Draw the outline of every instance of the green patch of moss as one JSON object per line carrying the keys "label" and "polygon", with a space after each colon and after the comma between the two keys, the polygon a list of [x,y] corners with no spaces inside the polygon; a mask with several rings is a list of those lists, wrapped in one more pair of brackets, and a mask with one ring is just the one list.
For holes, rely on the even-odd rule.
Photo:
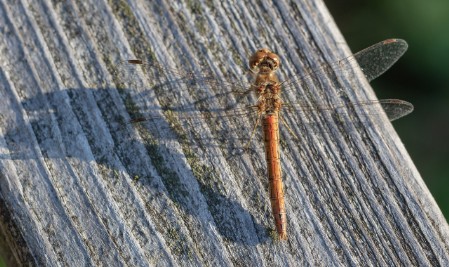
{"label": "green patch of moss", "polygon": [[195,0],[190,0],[188,1],[187,2],[187,6],[193,14],[198,15],[202,15],[202,12],[201,3]]}
{"label": "green patch of moss", "polygon": [[193,253],[190,248],[189,248],[186,244],[190,243],[186,240],[185,236],[179,234],[180,231],[169,225],[167,229],[166,236],[167,237],[166,241],[169,248],[172,253],[177,256],[186,256],[190,258],[193,254]]}
{"label": "green patch of moss", "polygon": [[134,54],[138,58],[143,59],[149,61],[155,61],[155,56],[147,41],[143,32],[139,26],[139,23],[136,18],[135,18],[131,9],[125,1],[121,0],[110,0],[109,3],[117,19],[121,21],[126,38],[130,43],[131,48]]}
{"label": "green patch of moss", "polygon": [[268,234],[272,240],[276,241],[280,241],[280,239],[278,234],[276,230],[271,228],[267,229]]}
{"label": "green patch of moss", "polygon": [[113,170],[113,178],[117,179],[117,177],[118,179],[120,174],[118,170],[114,169]]}

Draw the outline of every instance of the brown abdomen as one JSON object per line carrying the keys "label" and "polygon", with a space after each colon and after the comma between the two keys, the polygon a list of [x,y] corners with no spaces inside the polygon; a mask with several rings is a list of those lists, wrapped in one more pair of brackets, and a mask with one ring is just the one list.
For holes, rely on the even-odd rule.
{"label": "brown abdomen", "polygon": [[279,133],[278,114],[271,114],[265,116],[263,123],[264,139],[265,143],[266,157],[268,169],[269,185],[269,189],[272,211],[275,221],[277,233],[279,234],[280,239],[287,239],[286,225],[287,221],[285,208],[283,186],[281,176],[281,171],[279,147]]}

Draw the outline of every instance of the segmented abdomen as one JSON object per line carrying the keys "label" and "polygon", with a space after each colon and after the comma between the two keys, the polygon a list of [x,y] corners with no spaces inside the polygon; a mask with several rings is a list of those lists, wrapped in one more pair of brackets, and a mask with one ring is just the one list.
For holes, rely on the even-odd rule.
{"label": "segmented abdomen", "polygon": [[263,121],[263,126],[265,146],[267,166],[268,166],[269,188],[270,198],[272,209],[272,211],[275,221],[277,233],[279,234],[280,239],[287,239],[286,225],[287,221],[285,208],[283,186],[281,176],[280,154],[279,149],[279,130],[278,115],[274,113],[266,115]]}

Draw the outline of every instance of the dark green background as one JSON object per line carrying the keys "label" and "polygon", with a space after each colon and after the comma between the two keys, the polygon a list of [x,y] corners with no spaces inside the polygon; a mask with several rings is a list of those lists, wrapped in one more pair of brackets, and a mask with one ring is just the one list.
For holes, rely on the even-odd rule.
{"label": "dark green background", "polygon": [[397,98],[409,101],[415,105],[415,112],[393,123],[395,127],[424,180],[445,216],[447,221],[449,217],[449,43],[449,0],[402,0],[388,1],[324,0],[336,22],[354,53],[379,41],[390,38],[398,38],[405,39],[409,45],[409,49],[393,68],[371,83],[376,93],[379,98]]}

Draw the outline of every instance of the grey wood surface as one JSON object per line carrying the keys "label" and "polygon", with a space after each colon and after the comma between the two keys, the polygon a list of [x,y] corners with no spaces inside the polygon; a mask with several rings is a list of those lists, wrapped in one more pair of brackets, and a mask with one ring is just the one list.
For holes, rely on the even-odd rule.
{"label": "grey wood surface", "polygon": [[[109,0],[57,1],[5,0],[0,2],[0,189],[2,246],[14,263],[40,265],[101,266],[300,266],[361,265],[448,266],[448,226],[443,216],[390,123],[382,112],[343,112],[340,121],[347,122],[349,117],[359,118],[362,124],[342,123],[326,114],[311,118],[300,114],[285,113],[284,118],[299,139],[295,138],[281,124],[283,177],[285,185],[289,237],[285,242],[277,240],[271,215],[263,147],[260,132],[255,136],[247,153],[237,152],[245,143],[253,124],[252,118],[226,117],[217,119],[201,117],[179,118],[174,113],[161,110],[161,103],[177,101],[147,87],[125,88],[117,77],[117,62],[130,58],[143,58],[180,71],[209,71],[219,76],[243,82],[218,84],[206,81],[210,91],[198,92],[181,83],[176,95],[183,103],[196,103],[212,110],[215,100],[196,102],[201,97],[229,91],[231,87],[247,83],[246,72],[247,57],[258,48],[268,47],[282,56],[282,78],[346,57],[351,53],[323,3],[319,0],[285,1],[184,1],[131,1]],[[351,102],[377,99],[355,64],[353,73],[334,71],[342,77],[337,87],[325,76],[304,95],[304,88],[294,88],[286,93],[287,101],[298,101],[314,97],[330,104],[343,97]],[[124,124],[135,109],[144,114],[150,112],[157,123]],[[155,75],[156,81],[145,81],[156,84],[164,79]]]}

